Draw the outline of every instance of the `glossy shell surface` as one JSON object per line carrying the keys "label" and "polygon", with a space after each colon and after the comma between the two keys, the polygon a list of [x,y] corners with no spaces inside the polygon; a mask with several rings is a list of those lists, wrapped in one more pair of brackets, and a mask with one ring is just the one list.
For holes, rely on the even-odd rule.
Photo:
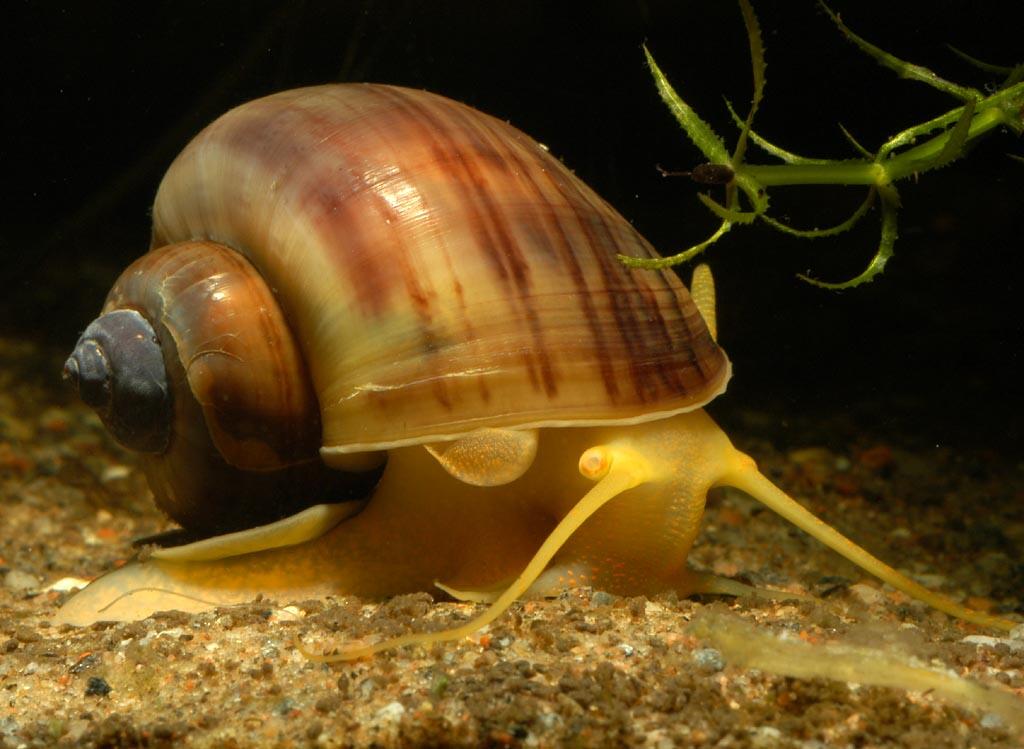
{"label": "glossy shell surface", "polygon": [[[276,469],[315,458],[321,438],[318,405],[309,382],[303,352],[299,351],[270,289],[243,256],[214,242],[181,242],[144,255],[127,268],[108,294],[104,312],[127,308],[141,310],[156,327],[159,336],[173,339],[173,350],[191,394],[204,415],[201,420],[184,415],[184,398],[174,397],[177,415],[173,431],[177,438],[198,442],[207,430],[220,456],[230,465],[247,470],[260,471]],[[179,383],[171,392],[184,393],[184,383]],[[178,370],[169,362],[172,382]]]}
{"label": "glossy shell surface", "polygon": [[306,361],[319,402],[325,453],[360,451],[451,438],[478,427],[522,427],[644,421],[699,407],[724,389],[730,368],[681,282],[672,273],[625,269],[615,255],[654,256],[653,249],[626,220],[532,139],[506,123],[448,99],[425,92],[380,85],[350,84],[293,90],[251,102],[232,110],[200,133],[169,168],[154,205],[154,246],[189,240],[211,240],[239,250],[252,262],[275,294]]}

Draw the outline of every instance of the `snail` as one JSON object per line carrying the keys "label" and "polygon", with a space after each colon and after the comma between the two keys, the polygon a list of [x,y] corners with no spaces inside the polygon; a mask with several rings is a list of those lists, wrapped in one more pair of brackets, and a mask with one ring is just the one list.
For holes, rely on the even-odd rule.
{"label": "snail", "polygon": [[534,140],[502,121],[435,94],[385,85],[338,84],[287,91],[241,105],[203,130],[169,166],[154,203],[152,249],[125,270],[65,365],[65,375],[123,445],[138,451],[155,499],[170,516],[203,540],[164,548],[95,580],[63,605],[56,620],[74,624],[142,618],[161,608],[196,611],[265,596],[294,599],[340,594],[377,598],[440,587],[457,598],[491,603],[484,613],[460,628],[344,649],[339,657],[356,657],[402,644],[467,635],[497,617],[516,599],[585,584],[617,594],[748,592],[739,582],[689,570],[686,561],[711,487],[738,487],[878,578],[942,611],[980,625],[1010,630],[1014,622],[963,607],[901,575],[825,524],[766,479],[702,409],[727,386],[731,363],[716,341],[713,286],[706,268],[695,271],[691,294],[673,272],[627,269],[615,256],[657,257],[651,245],[620,215]]}

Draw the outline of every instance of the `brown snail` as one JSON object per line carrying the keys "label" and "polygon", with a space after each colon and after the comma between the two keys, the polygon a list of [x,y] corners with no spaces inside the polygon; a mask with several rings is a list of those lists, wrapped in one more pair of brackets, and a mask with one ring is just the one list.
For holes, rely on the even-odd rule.
{"label": "brown snail", "polygon": [[725,389],[731,366],[715,339],[710,275],[696,277],[693,298],[673,273],[627,269],[615,255],[656,256],[654,250],[624,219],[528,136],[500,121],[438,95],[386,85],[329,85],[286,92],[242,105],[207,127],[175,160],[161,184],[153,211],[153,249],[123,272],[65,369],[120,441],[143,452],[145,470],[161,507],[185,526],[218,536],[156,553],[97,580],[65,604],[57,620],[75,623],[140,618],[160,609],[198,610],[267,594],[278,598],[338,594],[379,597],[440,586],[457,597],[494,601],[484,614],[458,630],[402,638],[341,653],[350,658],[399,644],[458,637],[494,619],[517,597],[582,583],[623,594],[745,591],[746,586],[685,568],[709,488],[737,486],[884,581],[952,615],[1007,630],[1014,622],[970,610],[920,586],[862,550],[771,484],[700,408]]}

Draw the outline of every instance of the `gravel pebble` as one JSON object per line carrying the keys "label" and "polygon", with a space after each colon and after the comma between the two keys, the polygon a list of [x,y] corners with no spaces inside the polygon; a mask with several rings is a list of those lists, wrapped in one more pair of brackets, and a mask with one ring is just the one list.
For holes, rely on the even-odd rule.
{"label": "gravel pebble", "polygon": [[725,666],[721,653],[717,649],[711,648],[701,648],[694,651],[693,656],[694,661],[701,670],[707,673],[714,673],[722,670]]}
{"label": "gravel pebble", "polygon": [[88,679],[85,691],[85,696],[98,696],[105,697],[111,693],[112,688],[103,677],[93,676]]}
{"label": "gravel pebble", "polygon": [[18,591],[27,591],[37,589],[40,583],[39,579],[29,573],[16,569],[11,569],[4,577],[4,584],[7,588]]}

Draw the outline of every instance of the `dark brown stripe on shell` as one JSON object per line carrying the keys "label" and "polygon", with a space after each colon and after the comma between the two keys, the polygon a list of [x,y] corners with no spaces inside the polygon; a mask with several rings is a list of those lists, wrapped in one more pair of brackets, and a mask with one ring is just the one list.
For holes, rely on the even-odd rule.
{"label": "dark brown stripe on shell", "polygon": [[[660,340],[651,341],[651,318],[660,318],[657,301],[652,305],[637,292],[648,288],[647,278],[622,266],[614,254],[629,250],[616,240],[606,218],[608,211],[613,211],[605,202],[579,184],[573,176],[560,172],[550,170],[545,172],[574,208],[579,227],[587,238],[587,248],[592,250],[590,259],[596,261],[604,279],[604,288],[595,292],[606,294],[610,302],[620,340],[626,351],[631,383],[636,396],[643,402],[654,400],[664,392],[657,385],[658,381],[669,393],[686,394],[689,390],[681,379],[673,376],[673,371],[665,366],[666,362],[653,358],[652,351],[670,352],[676,347],[677,341],[662,327]],[[636,234],[637,246],[647,249],[646,242]],[[583,204],[592,209],[585,213],[577,208]],[[622,224],[629,225],[624,219],[614,214]]]}
{"label": "dark brown stripe on shell", "polygon": [[[434,100],[427,104],[421,103],[421,97],[410,96],[408,92],[395,89],[382,89],[404,110],[409,113],[411,122],[424,124],[420,129],[421,136],[433,146],[437,166],[444,168],[464,205],[477,237],[477,246],[503,281],[512,280],[534,343],[533,350],[526,354],[532,381],[537,377],[532,371],[534,361],[540,372],[540,377],[545,393],[550,397],[557,393],[557,386],[548,349],[544,341],[543,327],[534,307],[530,303],[530,272],[527,253],[517,243],[506,221],[503,208],[494,202],[475,160],[480,157],[494,163],[503,163],[499,155],[477,136],[471,139],[472,150],[452,149],[451,144],[459,141],[450,125],[454,115],[463,105],[437,100],[445,105],[444,111],[435,114]],[[467,136],[475,136],[473,129],[464,127],[459,130]],[[475,119],[488,117],[474,112]]]}
{"label": "dark brown stripe on shell", "polygon": [[[700,399],[707,383],[721,378],[725,360],[672,272],[631,271],[622,266],[614,255],[655,256],[653,249],[625,219],[526,136],[502,122],[457,103],[422,92],[370,85],[334,88],[254,103],[211,137],[280,183],[307,214],[339,270],[355,290],[357,307],[370,317],[389,312],[397,295],[405,295],[419,319],[422,349],[438,403],[450,409],[462,387],[448,378],[433,353],[446,349],[430,327],[439,297],[465,312],[466,300],[458,274],[461,259],[450,255],[441,231],[426,223],[416,229],[437,235],[403,242],[402,221],[411,215],[393,201],[377,179],[392,179],[391,188],[406,186],[426,203],[438,194],[400,167],[396,175],[382,177],[381,153],[397,161],[407,141],[452,194],[451,205],[460,204],[472,249],[508,293],[507,303],[522,320],[530,342],[507,355],[521,355],[529,387],[553,397],[564,382],[557,370],[565,358],[548,343],[531,277],[538,258],[550,258],[579,309],[581,340],[589,331],[588,356],[612,405]],[[452,283],[436,281],[438,290],[416,269],[427,259],[448,267]],[[436,241],[438,254],[420,259],[418,241]],[[482,375],[477,379],[484,402],[491,399],[487,381]],[[394,225],[387,248],[373,245]],[[474,340],[470,315],[461,315],[470,340]],[[565,206],[548,204],[551,198],[565,200]]]}
{"label": "dark brown stripe on shell", "polygon": [[[644,341],[644,334],[652,333],[651,323],[660,334],[651,344],[641,349],[633,348],[633,354],[659,352],[661,359],[648,357],[650,376],[645,376],[643,364],[634,374],[638,394],[657,397],[663,394],[662,387],[669,392],[687,392],[685,377],[671,361],[680,341],[679,335],[673,336],[666,324],[660,306],[670,300],[678,315],[677,327],[690,331],[689,321],[680,303],[682,298],[673,290],[682,286],[676,278],[670,285],[665,277],[644,273],[638,277],[620,266],[614,256],[615,252],[655,256],[654,252],[638,232],[601,199],[585,188],[574,177],[566,176],[560,164],[539,164],[542,172],[562,170],[561,179],[551,181],[558,192],[576,212],[580,227],[589,237],[589,243],[582,249],[589,250],[587,261],[597,260],[610,289],[621,283],[627,288],[631,281],[636,287],[636,296],[627,293],[628,308],[615,304],[625,345],[635,340]],[[589,296],[593,291],[586,288],[584,279],[572,273],[580,268],[573,251],[575,247],[569,246],[572,263],[567,265],[568,275],[576,280],[589,309],[593,310]],[[701,369],[705,363],[690,346],[686,346],[691,371],[700,385],[708,379]],[[510,142],[522,143],[526,136],[516,138],[498,138],[498,148],[509,161],[517,159]],[[603,242],[598,243],[587,217],[595,218],[595,226],[602,230]],[[660,298],[647,284],[647,280],[661,281]],[[595,336],[595,340],[601,340],[598,356],[604,355],[606,366],[608,353],[602,337]],[[535,170],[524,167],[520,160],[521,174],[529,177]],[[538,196],[542,193],[530,177],[534,195]],[[580,211],[581,205],[589,205],[591,212]],[[624,244],[621,231],[624,227],[628,233]],[[610,367],[602,366],[602,371],[610,376]],[[610,395],[615,389],[605,385]]]}
{"label": "dark brown stripe on shell", "polygon": [[[663,335],[645,350],[662,351],[663,360],[652,361],[651,374],[659,379],[668,392],[697,392],[723,370],[724,356],[714,345],[693,303],[684,304],[689,298],[683,285],[669,268],[656,273],[626,269],[616,262],[616,271],[630,276],[644,298],[644,316],[656,315],[656,320],[640,321],[642,333],[651,333],[657,328]],[[654,250],[632,225],[622,219],[620,226],[629,232],[633,241],[616,245],[615,251],[626,255],[638,255],[634,250],[641,250],[640,255],[658,257]],[[676,312],[675,332],[665,323],[662,312],[666,304]],[[680,370],[678,363],[679,349],[685,347],[691,376],[687,377],[687,369]],[[648,282],[653,282],[661,293],[653,294]],[[592,194],[594,199],[605,203],[598,195]],[[713,360],[717,366],[708,369]],[[658,326],[652,327],[649,322],[657,322]],[[712,343],[711,349],[706,345]]]}
{"label": "dark brown stripe on shell", "polygon": [[[528,189],[522,207],[530,210],[526,220],[520,228],[540,250],[550,257],[559,261],[576,290],[575,298],[579,304],[593,340],[597,364],[605,390],[612,402],[616,402],[619,392],[612,368],[607,344],[582,267],[560,217],[534,178],[536,171],[545,172],[551,166],[535,152],[539,147],[535,142],[513,130],[498,132],[492,127],[483,133],[482,123],[489,122],[477,116],[466,116],[469,111],[458,108],[451,115],[460,121],[466,130],[479,131],[479,138],[492,140],[492,146],[502,163],[511,164],[516,175]],[[520,150],[525,151],[530,162],[520,156]],[[558,192],[569,204],[571,200],[562,192]],[[513,148],[510,141],[521,148]]]}
{"label": "dark brown stripe on shell", "polygon": [[[272,98],[251,104],[243,116],[234,119],[223,135],[218,133],[225,148],[238,153],[239,157],[259,164],[267,175],[279,175],[286,169],[286,179],[293,179],[298,202],[323,238],[326,247],[336,248],[332,255],[347,277],[359,280],[354,286],[360,308],[372,314],[380,314],[387,309],[390,296],[395,291],[398,274],[379,260],[375,250],[361,232],[366,217],[356,212],[353,197],[371,192],[365,180],[365,170],[360,170],[353,156],[338,139],[329,136],[338,129],[339,116],[328,117],[317,113],[300,101]],[[322,156],[324,147],[330,147],[342,160],[341,168]],[[374,205],[384,219],[388,218],[388,207],[376,201]],[[345,107],[344,97],[337,97],[340,106]]]}

